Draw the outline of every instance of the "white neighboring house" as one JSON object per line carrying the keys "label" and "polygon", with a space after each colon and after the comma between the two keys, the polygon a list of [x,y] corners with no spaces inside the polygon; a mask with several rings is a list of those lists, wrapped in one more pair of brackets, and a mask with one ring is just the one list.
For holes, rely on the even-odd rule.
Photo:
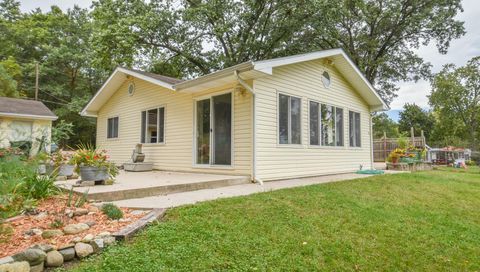
{"label": "white neighboring house", "polygon": [[354,172],[362,166],[366,169],[373,168],[371,117],[372,112],[386,110],[387,105],[341,48],[310,53],[262,61],[250,61],[190,80],[182,80],[131,69],[117,68],[82,111],[83,116],[97,117],[97,147],[108,150],[112,160],[119,164],[129,161],[132,150],[137,143],[143,143],[147,161],[154,163],[154,168],[162,170],[215,173],[235,175],[248,175],[254,180],[270,180]]}
{"label": "white neighboring house", "polygon": [[0,148],[5,148],[17,144],[27,144],[31,146],[31,151],[30,155],[35,155],[39,149],[44,149],[48,152],[50,151],[51,133],[52,122],[58,118],[55,114],[46,107],[42,102],[38,101],[19,99],[14,98],[0,97]]}

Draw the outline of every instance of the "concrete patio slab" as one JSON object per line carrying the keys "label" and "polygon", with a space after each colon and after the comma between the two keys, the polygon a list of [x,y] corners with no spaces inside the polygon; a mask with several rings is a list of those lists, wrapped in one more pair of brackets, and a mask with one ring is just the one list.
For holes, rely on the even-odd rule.
{"label": "concrete patio slab", "polygon": [[[213,174],[191,173],[162,171],[142,172],[129,172],[121,171],[113,185],[100,185],[85,187],[73,187],[74,193],[81,194],[88,190],[88,198],[93,200],[108,201],[146,197],[198,190],[207,189],[250,183],[249,177],[245,176],[221,175]],[[71,189],[76,180],[69,180],[67,181],[60,181],[55,184],[60,187],[67,190]]]}
{"label": "concrete patio slab", "polygon": [[[358,174],[352,173],[350,174],[340,174],[314,177],[265,182],[263,185],[255,184],[251,183],[212,189],[201,190],[157,196],[117,201],[113,202],[119,206],[140,209],[167,208],[174,207],[222,198],[248,195],[252,194],[277,190],[286,188],[290,188],[332,182],[371,177],[373,175]],[[406,173],[400,171],[385,171],[386,174]]]}

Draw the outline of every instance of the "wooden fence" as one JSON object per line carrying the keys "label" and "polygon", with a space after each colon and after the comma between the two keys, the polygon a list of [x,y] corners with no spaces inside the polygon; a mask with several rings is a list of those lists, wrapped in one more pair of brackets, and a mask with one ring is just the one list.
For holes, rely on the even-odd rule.
{"label": "wooden fence", "polygon": [[[373,153],[375,162],[385,162],[387,158],[391,151],[398,147],[398,138],[387,138],[385,133],[383,138],[373,140]],[[411,144],[418,148],[425,148],[426,144],[425,138],[422,130],[421,136],[419,137],[412,136],[408,138]],[[412,134],[413,136],[413,131]]]}

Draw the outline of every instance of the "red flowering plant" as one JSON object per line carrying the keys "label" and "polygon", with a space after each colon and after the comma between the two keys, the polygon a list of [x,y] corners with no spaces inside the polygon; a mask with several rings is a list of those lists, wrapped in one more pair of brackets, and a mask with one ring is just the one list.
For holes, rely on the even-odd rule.
{"label": "red flowering plant", "polygon": [[113,162],[108,161],[108,155],[106,154],[106,150],[99,150],[90,145],[81,144],[77,146],[77,150],[74,154],[71,160],[73,164],[77,165],[77,172],[80,167],[84,166],[88,166],[107,169],[108,173],[111,177],[115,177],[118,173],[118,169]]}

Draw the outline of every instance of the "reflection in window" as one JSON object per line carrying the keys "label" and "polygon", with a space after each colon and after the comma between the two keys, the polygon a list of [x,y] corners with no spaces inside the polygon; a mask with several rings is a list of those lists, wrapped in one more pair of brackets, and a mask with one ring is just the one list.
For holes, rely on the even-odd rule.
{"label": "reflection in window", "polygon": [[299,98],[281,94],[279,94],[279,144],[301,144],[301,99]]}

